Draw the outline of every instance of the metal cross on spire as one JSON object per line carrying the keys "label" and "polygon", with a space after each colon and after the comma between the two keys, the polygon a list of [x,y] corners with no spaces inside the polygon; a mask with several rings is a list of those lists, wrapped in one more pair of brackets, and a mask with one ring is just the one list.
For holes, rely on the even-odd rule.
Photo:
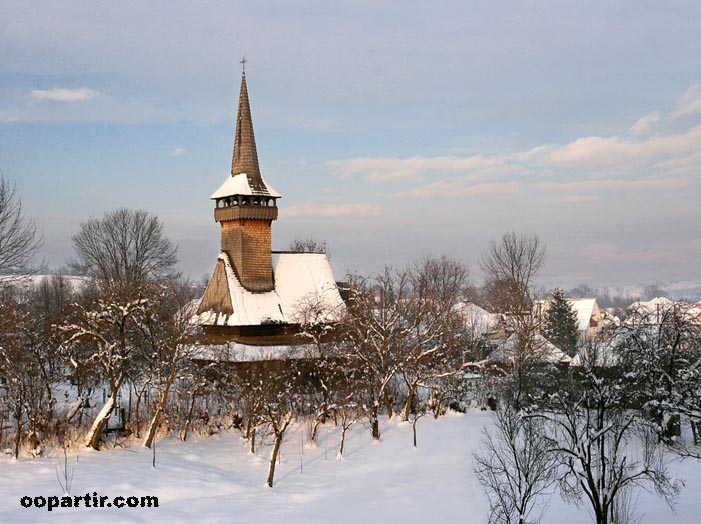
{"label": "metal cross on spire", "polygon": [[245,65],[247,61],[247,60],[244,54],[240,62],[242,65],[242,72],[245,73]]}

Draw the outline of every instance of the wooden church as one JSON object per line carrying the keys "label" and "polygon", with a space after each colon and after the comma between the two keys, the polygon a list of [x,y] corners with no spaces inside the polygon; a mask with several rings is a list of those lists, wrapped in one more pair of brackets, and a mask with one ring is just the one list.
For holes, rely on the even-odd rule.
{"label": "wooden church", "polygon": [[256,354],[256,348],[282,348],[303,344],[303,339],[299,335],[308,308],[313,307],[317,315],[316,320],[331,324],[339,319],[345,307],[325,253],[308,253],[272,251],[272,222],[278,218],[278,200],[282,197],[263,177],[260,170],[244,69],[242,74],[231,173],[211,197],[215,204],[214,218],[221,226],[221,248],[214,270],[193,320],[202,327],[203,333],[200,343],[216,351],[220,348],[235,349],[241,354]]}

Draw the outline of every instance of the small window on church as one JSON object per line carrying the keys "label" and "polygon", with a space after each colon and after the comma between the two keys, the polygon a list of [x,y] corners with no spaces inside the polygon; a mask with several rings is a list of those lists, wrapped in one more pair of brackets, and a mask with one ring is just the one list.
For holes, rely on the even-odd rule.
{"label": "small window on church", "polygon": [[250,201],[248,197],[244,197],[242,200],[242,204],[243,206],[250,205]]}
{"label": "small window on church", "polygon": [[232,201],[233,207],[237,207],[239,204],[238,199],[236,198],[232,198]]}
{"label": "small window on church", "polygon": [[260,199],[256,198],[253,201],[253,205],[256,206],[260,206]]}

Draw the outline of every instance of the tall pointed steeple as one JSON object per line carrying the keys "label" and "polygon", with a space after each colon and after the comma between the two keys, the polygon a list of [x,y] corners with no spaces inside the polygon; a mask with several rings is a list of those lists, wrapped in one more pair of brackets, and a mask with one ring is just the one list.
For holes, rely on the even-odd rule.
{"label": "tall pointed steeple", "polygon": [[242,173],[246,174],[252,191],[265,191],[266,189],[261,176],[254,133],[247,87],[245,69],[242,74],[237,118],[235,139],[232,160],[231,175],[235,176]]}

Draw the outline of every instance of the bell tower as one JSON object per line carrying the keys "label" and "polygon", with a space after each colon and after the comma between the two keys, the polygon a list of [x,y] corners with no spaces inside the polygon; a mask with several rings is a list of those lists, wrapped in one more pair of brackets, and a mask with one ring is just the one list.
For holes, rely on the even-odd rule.
{"label": "bell tower", "polygon": [[238,280],[245,289],[252,292],[266,292],[274,289],[271,247],[271,223],[278,218],[277,199],[281,197],[263,178],[260,171],[249,102],[245,71],[245,67],[242,75],[231,171],[231,175],[211,197],[215,202],[214,219],[221,224],[221,251],[226,254]]}

